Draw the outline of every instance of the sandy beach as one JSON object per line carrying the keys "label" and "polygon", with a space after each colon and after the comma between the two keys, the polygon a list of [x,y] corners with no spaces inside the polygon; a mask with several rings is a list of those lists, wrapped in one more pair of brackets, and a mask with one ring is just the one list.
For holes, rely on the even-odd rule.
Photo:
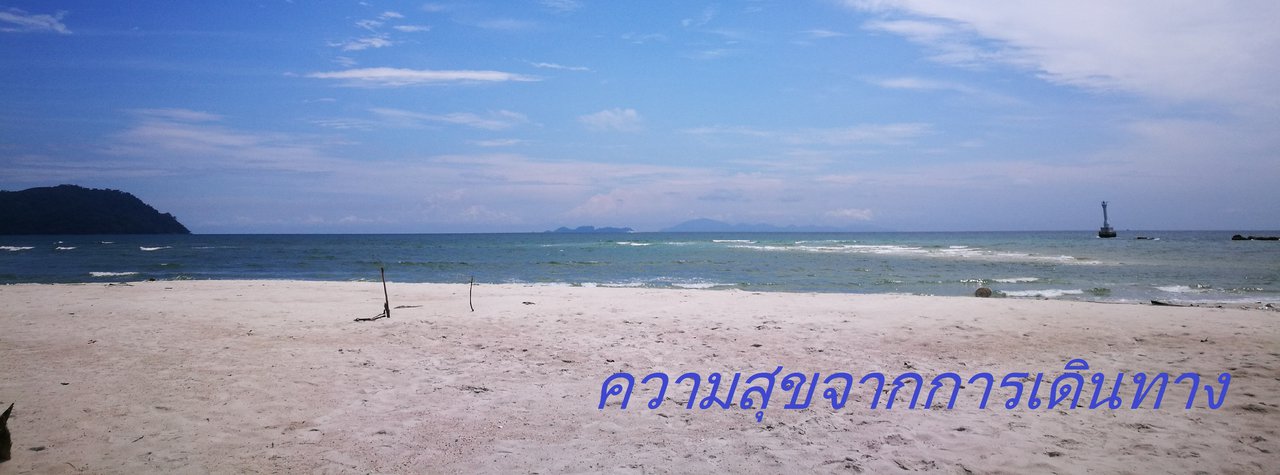
{"label": "sandy beach", "polygon": [[[1162,307],[1036,300],[505,285],[476,285],[472,312],[467,285],[389,283],[392,307],[392,319],[353,322],[380,312],[384,297],[377,283],[265,281],[161,281],[124,284],[0,285],[0,403],[16,403],[11,422],[14,460],[0,464],[0,473],[879,473],[909,471],[948,473],[1276,473],[1280,455],[1280,312],[1261,310]],[[1076,358],[1087,360],[1089,375],[1125,373],[1121,409],[1053,408],[1003,407],[1014,391],[996,386],[986,409],[978,408],[984,382],[965,384],[954,407],[908,408],[912,384],[900,392],[891,411],[882,408],[893,385],[885,385],[880,408],[871,409],[872,385],[854,385],[847,406],[837,410],[817,391],[808,409],[784,409],[792,393],[778,389],[758,422],[755,409],[685,409],[690,385],[674,383],[676,376],[691,371],[704,377],[698,399],[708,395],[707,375],[742,373],[739,399],[750,375],[782,368],[780,375],[883,372],[890,379],[914,371],[928,380],[942,373],[973,374],[1045,373],[1045,388]],[[1219,373],[1232,375],[1222,407],[1210,409],[1202,386],[1191,409],[1185,409],[1189,384],[1170,384],[1161,408],[1130,409],[1136,372],[1197,373],[1217,390]],[[626,410],[615,395],[599,410],[603,382],[617,371],[633,374],[637,383]],[[673,381],[660,407],[648,409],[657,383],[640,384],[640,378],[654,372],[668,373]],[[1080,404],[1088,406],[1094,386],[1086,383]]]}

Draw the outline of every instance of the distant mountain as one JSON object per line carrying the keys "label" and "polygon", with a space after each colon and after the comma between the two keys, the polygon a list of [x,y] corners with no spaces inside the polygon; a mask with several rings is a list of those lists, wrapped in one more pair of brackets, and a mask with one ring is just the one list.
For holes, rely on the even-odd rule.
{"label": "distant mountain", "polygon": [[91,189],[73,185],[61,185],[54,187],[33,188],[21,191],[0,191],[0,235],[7,234],[190,234],[189,230],[170,214],[159,212],[131,194],[122,191],[105,189]]}
{"label": "distant mountain", "polygon": [[545,232],[549,233],[630,233],[634,231],[632,228],[626,227],[605,227],[597,228],[593,226],[582,226],[572,229],[565,227],[561,227],[555,230]]}
{"label": "distant mountain", "polygon": [[684,222],[662,230],[662,232],[840,232],[863,231],[876,231],[881,229],[871,227],[849,228],[842,228],[826,226],[799,226],[795,225],[781,226],[766,224],[731,224],[711,219],[701,218]]}

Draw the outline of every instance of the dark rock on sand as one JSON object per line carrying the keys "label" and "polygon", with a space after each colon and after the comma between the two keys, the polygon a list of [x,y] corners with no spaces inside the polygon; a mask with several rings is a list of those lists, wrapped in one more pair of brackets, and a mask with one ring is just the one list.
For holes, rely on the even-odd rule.
{"label": "dark rock on sand", "polygon": [[11,457],[11,449],[12,445],[11,436],[7,427],[7,423],[14,405],[12,402],[9,407],[0,416],[0,462],[8,461]]}
{"label": "dark rock on sand", "polygon": [[993,293],[991,289],[986,287],[979,287],[974,293],[975,297],[987,298],[992,296]]}

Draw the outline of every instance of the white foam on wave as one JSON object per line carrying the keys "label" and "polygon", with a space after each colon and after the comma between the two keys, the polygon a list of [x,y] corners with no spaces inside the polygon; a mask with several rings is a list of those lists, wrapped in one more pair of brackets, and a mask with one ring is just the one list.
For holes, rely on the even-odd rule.
{"label": "white foam on wave", "polygon": [[945,248],[937,247],[928,248],[920,246],[900,245],[843,244],[834,241],[817,241],[823,245],[802,245],[799,240],[795,246],[777,245],[762,245],[736,244],[728,247],[776,252],[804,252],[897,255],[908,255],[938,258],[1030,262],[1054,262],[1068,264],[1099,264],[1099,262],[1070,256],[1050,256],[1011,252],[1000,252],[966,246],[949,246]]}
{"label": "white foam on wave", "polygon": [[713,239],[712,242],[717,243],[737,243],[754,244],[757,242],[753,240],[722,239]]}
{"label": "white foam on wave", "polygon": [[92,272],[88,273],[93,277],[111,277],[122,276],[137,275],[139,272]]}
{"label": "white foam on wave", "polygon": [[638,246],[649,246],[652,244],[650,243],[631,242],[627,241],[620,241],[615,243],[619,245]]}
{"label": "white foam on wave", "polygon": [[1164,292],[1173,293],[1199,293],[1206,292],[1209,288],[1198,285],[1194,287],[1183,285],[1170,285],[1168,286],[1157,286],[1156,289]]}
{"label": "white foam on wave", "polygon": [[0,250],[3,250],[12,252],[28,250],[34,249],[34,247],[28,246],[0,246]]}
{"label": "white foam on wave", "polygon": [[100,244],[106,244],[104,245],[114,244],[114,242],[112,241],[100,241]]}
{"label": "white foam on wave", "polygon": [[1042,279],[1034,277],[1014,277],[1012,278],[1002,278],[994,279],[994,282],[1003,283],[1027,283],[1038,282]]}
{"label": "white foam on wave", "polygon": [[707,289],[725,286],[729,286],[730,284],[717,283],[711,282],[689,282],[687,283],[672,283],[671,286],[673,287],[687,289]]}
{"label": "white foam on wave", "polygon": [[59,246],[54,248],[56,249],[54,250],[73,250],[77,248],[73,246]]}
{"label": "white foam on wave", "polygon": [[161,250],[165,249],[169,249],[172,247],[170,246],[148,247],[141,247],[140,245],[139,249],[142,251],[148,251],[148,252]]}
{"label": "white foam on wave", "polygon": [[1055,298],[1061,297],[1065,295],[1079,295],[1085,292],[1081,289],[1044,289],[1040,290],[1010,291],[1003,291],[1004,295],[1011,297],[1032,297]]}

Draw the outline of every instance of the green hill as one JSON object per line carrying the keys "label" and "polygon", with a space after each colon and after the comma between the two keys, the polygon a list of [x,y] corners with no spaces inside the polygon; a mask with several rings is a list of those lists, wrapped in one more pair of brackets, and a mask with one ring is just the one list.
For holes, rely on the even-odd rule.
{"label": "green hill", "polygon": [[0,234],[190,234],[189,230],[170,214],[161,213],[131,194],[122,191],[105,189],[91,189],[73,185],[62,185],[54,187],[41,187],[18,191],[0,191]]}

